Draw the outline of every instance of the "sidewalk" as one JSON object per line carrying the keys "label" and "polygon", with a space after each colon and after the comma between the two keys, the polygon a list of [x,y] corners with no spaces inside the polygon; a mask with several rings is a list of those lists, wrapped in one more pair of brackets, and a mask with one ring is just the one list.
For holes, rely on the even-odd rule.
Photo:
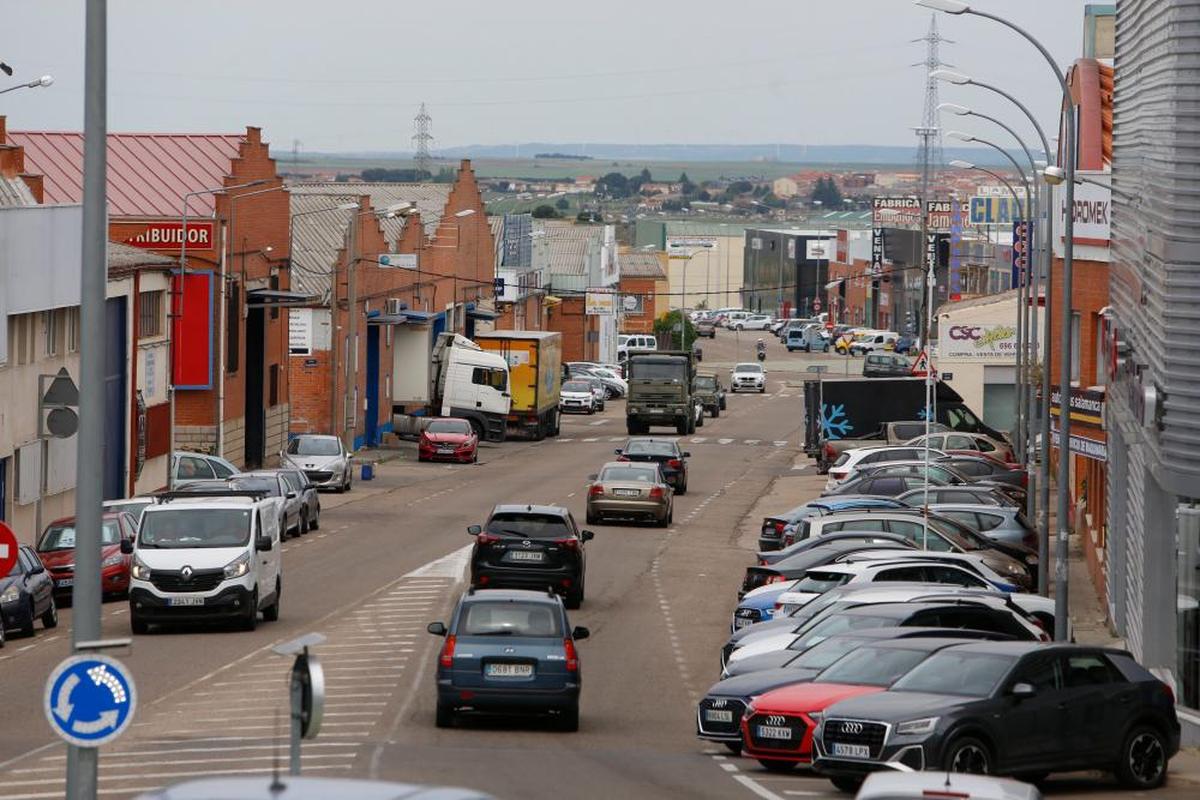
{"label": "sidewalk", "polygon": [[[826,476],[817,474],[815,464],[801,452],[793,463],[791,472],[777,477],[743,520],[739,534],[739,545],[751,552],[756,552],[758,535],[763,517],[798,506],[819,496],[826,482]],[[1094,590],[1078,536],[1070,538],[1070,560],[1068,574],[1071,589],[1068,601],[1070,616],[1077,643],[1124,648],[1124,642],[1111,634],[1107,624],[1106,611]],[[1176,783],[1200,784],[1200,748],[1186,747],[1170,763],[1169,781]],[[1056,529],[1056,516],[1052,506],[1050,518],[1051,541],[1049,562],[1045,566],[1050,577],[1050,595],[1053,596],[1055,568],[1053,535]]]}

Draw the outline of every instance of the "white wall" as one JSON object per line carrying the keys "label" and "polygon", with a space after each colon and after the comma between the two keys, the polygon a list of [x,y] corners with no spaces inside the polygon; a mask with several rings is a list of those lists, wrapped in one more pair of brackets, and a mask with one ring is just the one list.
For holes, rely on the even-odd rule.
{"label": "white wall", "polygon": [[667,272],[671,295],[668,303],[657,303],[660,310],[677,309],[684,305],[689,308],[695,308],[705,300],[708,308],[718,308],[741,305],[739,292],[743,284],[743,268],[744,240],[742,236],[714,237],[717,245],[712,248],[694,248],[690,259],[678,258],[668,259]]}
{"label": "white wall", "polygon": [[[944,358],[939,355],[934,362],[938,372],[944,377],[947,372],[953,376],[945,382],[963,396],[963,402],[977,414],[984,414],[984,387],[986,383],[998,381],[997,377],[1015,368],[1015,357],[967,358]],[[953,304],[944,307],[938,315],[939,335],[953,325],[1016,325],[1018,304],[1014,293],[996,302],[956,309]],[[939,346],[939,353],[945,350]]]}

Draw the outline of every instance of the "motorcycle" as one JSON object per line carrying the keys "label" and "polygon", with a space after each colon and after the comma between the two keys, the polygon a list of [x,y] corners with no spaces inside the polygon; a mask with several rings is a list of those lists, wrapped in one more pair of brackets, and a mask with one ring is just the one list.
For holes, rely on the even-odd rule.
{"label": "motorcycle", "polygon": [[756,344],[757,356],[758,361],[765,361],[766,355],[766,348],[765,343],[760,338]]}

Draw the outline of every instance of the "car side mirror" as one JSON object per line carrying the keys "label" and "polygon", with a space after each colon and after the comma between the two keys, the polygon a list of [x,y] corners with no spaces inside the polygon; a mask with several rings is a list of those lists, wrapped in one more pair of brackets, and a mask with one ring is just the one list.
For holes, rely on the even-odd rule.
{"label": "car side mirror", "polygon": [[482,527],[479,525],[472,525],[467,527],[468,535],[474,536],[478,536],[482,531]]}
{"label": "car side mirror", "polygon": [[131,555],[134,551],[134,544],[132,540],[128,539],[122,539],[119,546],[120,552],[125,555]]}
{"label": "car side mirror", "polygon": [[682,453],[682,457],[686,458],[690,458],[692,456],[691,455],[690,451],[685,451]]}
{"label": "car side mirror", "polygon": [[613,450],[614,454],[619,455],[623,454],[622,453],[622,449],[618,448]]}
{"label": "car side mirror", "polygon": [[1011,688],[1010,693],[1013,697],[1020,699],[1027,699],[1036,695],[1038,690],[1032,685],[1025,682],[1018,682]]}
{"label": "car side mirror", "polygon": [[30,571],[31,575],[43,574],[46,570],[45,566],[39,560]]}
{"label": "car side mirror", "polygon": [[446,637],[448,631],[446,627],[442,622],[438,621],[439,622],[432,622],[427,625],[427,632],[433,635]]}
{"label": "car side mirror", "polygon": [[589,530],[583,530],[581,533],[581,538],[583,542],[594,540],[594,533]]}
{"label": "car side mirror", "polygon": [[297,495],[298,494],[294,491],[289,491],[286,496],[287,499],[295,499]]}
{"label": "car side mirror", "polygon": [[575,626],[572,631],[572,638],[577,641],[589,638],[590,634],[590,630],[586,627],[580,626]]}
{"label": "car side mirror", "polygon": [[271,537],[265,534],[260,534],[256,539],[256,550],[262,552],[267,552],[273,550],[273,543]]}

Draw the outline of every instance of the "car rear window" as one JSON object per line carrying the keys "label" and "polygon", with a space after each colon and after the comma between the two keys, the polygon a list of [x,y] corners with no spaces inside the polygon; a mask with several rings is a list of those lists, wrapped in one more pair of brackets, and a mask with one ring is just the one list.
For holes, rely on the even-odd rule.
{"label": "car rear window", "polygon": [[985,697],[991,694],[1013,665],[1015,657],[996,654],[961,652],[950,650],[935,654],[891,686],[893,691],[925,692],[976,697]]}
{"label": "car rear window", "polygon": [[498,513],[488,521],[487,532],[493,535],[535,539],[557,539],[572,535],[565,517],[549,514],[531,513]]}
{"label": "car rear window", "polygon": [[658,469],[651,469],[632,467],[610,467],[603,470],[599,477],[601,482],[611,481],[616,482],[630,481],[634,482],[655,483],[658,479]]}
{"label": "car rear window", "polygon": [[851,577],[849,573],[827,572],[811,570],[793,585],[791,591],[816,593],[820,594],[847,583]]}
{"label": "car rear window", "polygon": [[673,455],[677,452],[677,448],[674,442],[666,441],[644,440],[635,440],[627,443],[622,452],[633,455]]}
{"label": "car rear window", "polygon": [[468,604],[457,633],[461,636],[497,636],[562,638],[563,634],[560,615],[555,608],[545,603],[521,602],[473,602]]}

